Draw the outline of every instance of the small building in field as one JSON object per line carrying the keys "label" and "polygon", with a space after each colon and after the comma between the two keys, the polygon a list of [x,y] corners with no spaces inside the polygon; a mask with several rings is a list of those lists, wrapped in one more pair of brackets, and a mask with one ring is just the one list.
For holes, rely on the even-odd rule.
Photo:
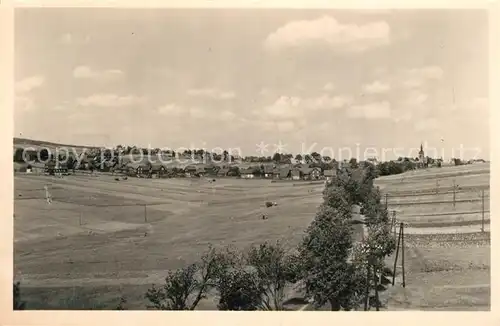
{"label": "small building in field", "polygon": [[263,170],[263,172],[262,177],[268,179],[274,178],[273,177],[273,166],[269,165],[264,165]]}
{"label": "small building in field", "polygon": [[165,177],[167,173],[167,169],[165,165],[163,163],[159,162],[151,162],[149,166],[151,175],[157,177],[157,178],[161,178]]}
{"label": "small building in field", "polygon": [[149,167],[139,162],[128,162],[122,169],[128,176],[141,177],[142,177],[146,174],[149,169]]}
{"label": "small building in field", "polygon": [[280,168],[278,167],[274,167],[273,170],[272,175],[273,173],[273,177],[271,178],[275,179],[279,179],[280,177]]}
{"label": "small building in field", "polygon": [[291,172],[291,176],[292,180],[300,180],[301,176],[301,172],[300,169],[296,168],[293,168]]}
{"label": "small building in field", "polygon": [[186,177],[194,177],[196,174],[197,170],[196,166],[192,165],[191,165],[184,167],[184,173]]}
{"label": "small building in field", "polygon": [[292,178],[292,173],[291,175],[292,169],[290,166],[285,166],[287,167],[281,167],[279,170],[279,179],[284,180],[291,180]]}
{"label": "small building in field", "polygon": [[55,161],[50,161],[45,164],[45,174],[59,176],[68,174],[68,170],[66,164]]}
{"label": "small building in field", "polygon": [[252,168],[245,168],[241,170],[240,171],[240,177],[243,179],[253,179],[254,177],[254,169]]}
{"label": "small building in field", "polygon": [[321,171],[319,168],[315,167],[313,168],[304,168],[300,169],[301,173],[301,176],[303,180],[319,180],[321,175]]}
{"label": "small building in field", "polygon": [[336,176],[336,170],[332,169],[328,169],[330,170],[325,170],[323,171],[323,175],[325,178],[327,182],[331,182]]}

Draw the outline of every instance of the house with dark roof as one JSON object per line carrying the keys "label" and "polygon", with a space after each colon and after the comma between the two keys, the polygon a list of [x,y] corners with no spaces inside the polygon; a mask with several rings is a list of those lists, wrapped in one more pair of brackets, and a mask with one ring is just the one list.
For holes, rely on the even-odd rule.
{"label": "house with dark roof", "polygon": [[245,168],[240,170],[240,177],[244,179],[250,179],[254,178],[254,168],[248,167],[250,168]]}
{"label": "house with dark roof", "polygon": [[291,178],[291,174],[292,168],[289,166],[285,166],[287,167],[281,167],[279,170],[279,179],[286,180],[290,180]]}
{"label": "house with dark roof", "polygon": [[148,175],[150,169],[148,165],[143,163],[144,162],[128,162],[121,170],[130,176],[140,177],[144,177]]}
{"label": "house with dark roof", "polygon": [[45,174],[52,175],[67,175],[68,173],[68,169],[65,163],[63,163],[52,160],[52,161],[47,162],[45,165]]}
{"label": "house with dark roof", "polygon": [[273,171],[274,169],[272,165],[265,165],[263,166],[262,177],[265,178],[273,178]]}
{"label": "house with dark roof", "polygon": [[337,172],[335,169],[328,169],[330,170],[325,170],[323,171],[323,175],[325,178],[327,182],[331,182],[336,176]]}
{"label": "house with dark roof", "polygon": [[293,168],[291,172],[291,176],[292,180],[300,180],[301,176],[301,172],[299,168]]}
{"label": "house with dark roof", "polygon": [[161,162],[151,162],[149,165],[149,170],[152,176],[154,176],[158,178],[161,178],[165,176],[167,172],[167,170],[166,165]]}
{"label": "house with dark roof", "polygon": [[304,167],[300,169],[301,177],[304,180],[319,180],[321,175],[321,171],[319,168],[315,167],[311,168],[307,167]]}
{"label": "house with dark roof", "polygon": [[205,170],[205,166],[200,164],[201,165],[196,164],[194,165],[189,165],[185,167],[184,172],[186,177],[202,177],[204,176],[206,172]]}

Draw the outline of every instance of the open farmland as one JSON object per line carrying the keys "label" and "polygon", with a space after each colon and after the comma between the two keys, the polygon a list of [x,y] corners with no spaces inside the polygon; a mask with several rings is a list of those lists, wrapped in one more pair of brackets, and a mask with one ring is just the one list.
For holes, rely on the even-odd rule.
{"label": "open farmland", "polygon": [[[196,260],[209,244],[234,246],[243,249],[266,240],[282,239],[292,246],[300,240],[303,232],[313,217],[321,198],[321,186],[295,186],[291,183],[274,183],[262,180],[219,179],[213,184],[204,179],[131,179],[116,182],[112,177],[73,176],[62,179],[39,176],[15,176],[15,183],[14,258],[16,278],[23,282],[23,292],[32,308],[112,308],[121,294],[127,297],[131,308],[145,308],[143,295],[151,283],[162,283],[165,270],[178,268]],[[54,202],[50,205],[45,202],[43,186],[49,183]],[[267,200],[279,202],[277,207],[264,208]],[[210,302],[204,302],[199,308],[208,309],[216,307]],[[94,296],[99,296],[99,306],[95,306]],[[263,213],[270,219],[261,220]]]}
{"label": "open farmland", "polygon": [[[389,210],[395,211],[397,220],[405,223],[405,251],[406,289],[399,286],[402,282],[401,265],[401,252],[399,257],[396,287],[390,289],[386,295],[389,310],[490,310],[490,237],[489,226],[490,216],[489,175],[490,169],[489,164],[479,164],[438,169],[431,169],[382,178],[376,181],[384,192],[389,194],[387,199]],[[453,203],[453,188],[455,184],[455,207]],[[481,232],[483,215],[485,232]],[[390,257],[388,263],[394,263],[394,257]]]}
{"label": "open farmland", "polygon": [[[146,303],[143,295],[152,283],[162,283],[165,270],[178,268],[196,260],[209,244],[234,246],[241,249],[266,240],[282,239],[291,247],[297,244],[320,204],[322,185],[316,184],[223,178],[211,183],[206,179],[135,179],[116,181],[110,176],[75,175],[63,178],[21,175],[15,177],[15,235],[14,258],[16,279],[23,282],[23,293],[31,309],[109,309],[115,307],[121,294],[127,298],[129,308],[143,309]],[[389,310],[414,309],[488,310],[490,303],[489,180],[489,164],[424,170],[378,179],[376,183],[387,196],[389,211],[396,211],[397,220],[405,222],[405,249],[406,289],[401,288],[402,275],[399,266],[395,286],[382,294]],[[43,187],[49,183],[54,201],[50,206],[45,202]],[[214,300],[204,300],[198,309],[215,309]],[[278,207],[265,208],[265,201],[278,201]],[[485,233],[480,232],[483,209],[483,190]],[[455,182],[455,206],[453,206],[453,182]],[[387,261],[391,266],[395,257],[389,257]],[[265,213],[269,220],[260,219]]]}

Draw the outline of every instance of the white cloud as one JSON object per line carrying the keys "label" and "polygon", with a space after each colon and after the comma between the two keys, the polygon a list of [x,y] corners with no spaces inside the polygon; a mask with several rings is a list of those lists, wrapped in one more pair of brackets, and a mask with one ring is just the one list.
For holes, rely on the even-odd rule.
{"label": "white cloud", "polygon": [[429,96],[428,94],[420,90],[411,90],[409,91],[404,93],[404,100],[402,103],[403,106],[411,110],[420,110],[418,111],[427,110],[429,106],[425,106],[427,100],[428,100]]}
{"label": "white cloud", "polygon": [[163,115],[170,116],[179,116],[187,112],[182,107],[176,104],[172,103],[171,104],[167,104],[160,107],[157,110],[158,113]]}
{"label": "white cloud", "polygon": [[200,89],[191,89],[187,91],[188,96],[199,97],[207,97],[215,99],[225,100],[232,99],[236,97],[235,93],[231,91],[220,90],[212,88],[204,88]]}
{"label": "white cloud", "polygon": [[130,95],[126,96],[122,96],[114,94],[96,94],[83,98],[79,98],[75,101],[78,105],[88,107],[86,106],[107,107],[117,107],[130,106],[140,104],[144,102],[146,98]]}
{"label": "white cloud", "polygon": [[327,91],[331,91],[335,89],[335,85],[332,83],[330,82],[326,84],[325,85],[323,88],[323,90]]}
{"label": "white cloud", "polygon": [[303,116],[303,111],[299,105],[302,101],[301,98],[297,97],[282,96],[276,100],[273,104],[268,106],[264,108],[264,112],[272,118],[284,118],[286,117],[291,118],[295,118]]}
{"label": "white cloud", "polygon": [[389,84],[378,81],[374,81],[373,83],[364,85],[362,90],[366,93],[371,94],[377,94],[386,93],[392,88]]}
{"label": "white cloud", "polygon": [[36,75],[38,76],[34,76],[26,78],[20,81],[15,84],[15,89],[16,93],[25,93],[37,88],[41,87],[45,82],[45,78],[42,76]]}
{"label": "white cloud", "polygon": [[335,109],[343,107],[351,103],[352,102],[352,98],[348,96],[333,96],[323,95],[316,98],[309,98],[304,101],[304,107],[309,109],[318,110],[331,109]]}
{"label": "white cloud", "polygon": [[437,119],[433,118],[430,118],[426,119],[422,119],[417,121],[414,125],[415,132],[416,131],[425,131],[429,130],[438,129],[439,125]]}
{"label": "white cloud", "polygon": [[352,118],[380,119],[391,118],[391,107],[390,103],[386,101],[380,102],[375,102],[362,105],[358,105],[350,107],[347,112],[348,116]]}
{"label": "white cloud", "polygon": [[309,20],[292,21],[279,28],[268,36],[265,41],[265,47],[270,50],[279,50],[284,48],[295,47],[311,44],[326,44],[337,50],[345,52],[361,52],[373,47],[389,44],[390,40],[390,27],[386,21],[378,21],[360,25],[339,23],[335,18],[328,16],[324,16],[317,19]]}
{"label": "white cloud", "polygon": [[396,105],[396,109],[392,111],[393,120],[397,122],[404,121],[408,121],[412,119],[416,120],[419,119],[423,119],[428,116],[430,112],[434,109],[427,101],[429,97],[427,93],[414,89],[404,93],[403,99],[399,101]]}
{"label": "white cloud", "polygon": [[444,72],[441,67],[435,66],[429,66],[425,67],[410,69],[405,71],[405,79],[403,82],[403,86],[410,88],[417,88],[422,86],[428,81],[436,80],[440,80],[444,77]]}
{"label": "white cloud", "polygon": [[352,98],[348,96],[337,96],[321,95],[323,96],[308,98],[302,98],[295,96],[281,96],[272,104],[265,107],[262,111],[256,110],[254,114],[259,115],[263,114],[272,118],[287,119],[292,119],[301,118],[306,115],[308,110],[327,110],[338,109],[352,103]]}
{"label": "white cloud", "polygon": [[105,81],[109,81],[116,80],[122,78],[124,74],[121,70],[113,69],[105,70],[101,71],[97,71],[87,66],[77,66],[73,71],[73,77],[79,79],[89,79]]}

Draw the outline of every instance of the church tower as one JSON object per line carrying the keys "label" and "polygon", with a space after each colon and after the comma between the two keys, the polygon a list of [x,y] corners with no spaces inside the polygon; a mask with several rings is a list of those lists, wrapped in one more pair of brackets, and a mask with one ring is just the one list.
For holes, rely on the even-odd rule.
{"label": "church tower", "polygon": [[425,168],[427,164],[423,147],[422,142],[421,145],[420,150],[418,154],[419,154],[419,163],[420,167]]}

